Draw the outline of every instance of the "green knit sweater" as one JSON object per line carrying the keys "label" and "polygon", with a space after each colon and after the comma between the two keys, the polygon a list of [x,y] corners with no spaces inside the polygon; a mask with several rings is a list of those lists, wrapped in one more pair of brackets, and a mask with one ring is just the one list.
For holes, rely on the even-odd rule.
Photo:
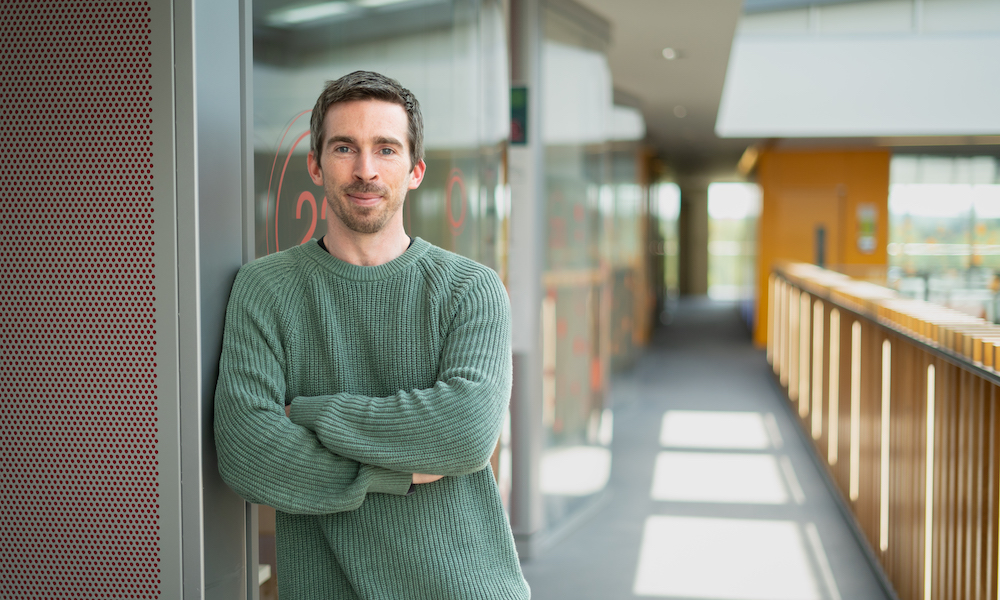
{"label": "green knit sweater", "polygon": [[[229,302],[215,406],[215,431],[220,472],[227,483],[247,500],[277,508],[278,584],[282,600],[373,599],[526,599],[530,593],[521,573],[510,530],[488,462],[499,435],[510,393],[511,373],[509,303],[504,289],[494,271],[417,238],[401,257],[377,267],[360,267],[333,258],[314,241],[258,260],[240,269]],[[410,488],[412,472],[446,475],[439,481]],[[283,411],[291,402],[291,420]]]}

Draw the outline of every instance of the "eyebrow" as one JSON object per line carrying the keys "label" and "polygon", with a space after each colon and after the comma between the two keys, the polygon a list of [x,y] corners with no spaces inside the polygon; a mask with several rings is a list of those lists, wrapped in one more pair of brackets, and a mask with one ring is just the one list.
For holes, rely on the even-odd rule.
{"label": "eyebrow", "polygon": [[[355,138],[349,136],[337,135],[328,139],[325,145],[329,146],[336,143],[345,143],[355,145],[357,145]],[[375,145],[388,145],[402,148],[403,146],[402,142],[395,138],[382,136],[374,139]]]}
{"label": "eyebrow", "polygon": [[325,145],[328,146],[332,145],[336,143],[342,143],[355,144],[355,139],[349,136],[338,135],[330,138],[326,141]]}

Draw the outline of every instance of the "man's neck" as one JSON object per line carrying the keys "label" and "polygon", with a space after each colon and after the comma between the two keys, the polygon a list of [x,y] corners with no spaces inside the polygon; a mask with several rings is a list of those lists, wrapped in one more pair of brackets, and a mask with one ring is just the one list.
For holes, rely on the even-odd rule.
{"label": "man's neck", "polygon": [[375,266],[387,263],[402,255],[410,245],[411,240],[401,225],[395,228],[391,226],[380,232],[373,234],[360,234],[342,227],[337,227],[328,221],[327,235],[323,237],[324,246],[331,255],[345,262],[359,266]]}

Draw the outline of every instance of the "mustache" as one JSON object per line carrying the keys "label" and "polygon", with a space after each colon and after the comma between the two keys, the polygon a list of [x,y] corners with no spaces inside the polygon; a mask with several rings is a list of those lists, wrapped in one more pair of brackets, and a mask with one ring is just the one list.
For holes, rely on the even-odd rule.
{"label": "mustache", "polygon": [[383,196],[388,195],[388,188],[384,186],[375,183],[358,181],[345,185],[341,189],[344,194],[375,194]]}

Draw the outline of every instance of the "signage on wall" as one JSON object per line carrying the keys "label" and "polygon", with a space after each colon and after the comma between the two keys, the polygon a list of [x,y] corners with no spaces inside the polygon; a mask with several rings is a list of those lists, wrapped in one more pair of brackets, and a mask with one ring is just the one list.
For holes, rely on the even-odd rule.
{"label": "signage on wall", "polygon": [[528,143],[527,134],[528,103],[527,98],[528,91],[526,87],[522,86],[511,87],[510,105],[511,107],[511,122],[510,143],[513,145],[525,145]]}
{"label": "signage on wall", "polygon": [[877,219],[878,211],[876,205],[871,203],[862,203],[857,206],[856,217],[857,215],[857,246],[859,251],[864,254],[870,254],[874,253],[877,243],[876,239],[877,231]]}

